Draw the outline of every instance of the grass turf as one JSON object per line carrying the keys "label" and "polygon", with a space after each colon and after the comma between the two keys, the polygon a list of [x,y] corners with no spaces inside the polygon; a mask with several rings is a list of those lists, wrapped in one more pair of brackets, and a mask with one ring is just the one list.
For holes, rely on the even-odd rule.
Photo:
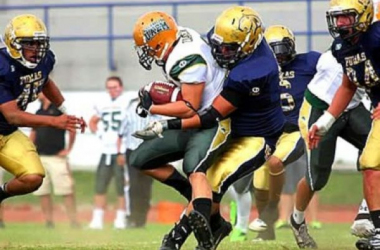
{"label": "grass turf", "polygon": [[[331,175],[330,180],[326,187],[320,192],[320,203],[326,205],[354,205],[358,206],[362,198],[362,185],[361,174],[357,172],[339,172],[333,171]],[[78,205],[91,205],[93,201],[94,187],[94,181],[95,173],[87,171],[74,171],[73,176],[75,180],[77,200]],[[164,200],[176,202],[185,203],[185,199],[181,197],[178,193],[171,188],[155,181],[153,188],[152,203],[156,203],[159,201]],[[5,200],[6,204],[22,204],[27,203],[37,205],[39,204],[39,200],[34,195],[25,195]],[[108,200],[111,201],[116,201],[116,195],[114,182],[109,185]],[[223,202],[229,202],[229,197],[227,195]],[[11,176],[6,173],[5,180],[9,179]],[[60,200],[56,196],[55,199]]]}
{"label": "grass turf", "polygon": [[[101,231],[94,231],[86,229],[72,229],[66,224],[58,224],[55,229],[46,229],[43,224],[21,223],[6,224],[6,228],[0,231],[0,249],[86,249],[111,250],[122,249],[133,250],[158,249],[163,235],[167,232],[171,226],[167,225],[150,224],[144,229],[130,229],[121,231],[112,229],[110,225]],[[355,249],[354,244],[356,239],[349,234],[349,224],[327,224],[320,230],[309,230],[315,238],[321,250],[330,249],[345,249],[343,250]],[[247,249],[260,250],[274,249],[285,250],[298,249],[295,243],[290,229],[282,229],[277,231],[278,241],[262,243],[252,243],[251,240],[256,234],[249,232],[249,240],[242,243],[230,243],[228,238],[222,242],[218,249],[223,250]],[[196,244],[195,240],[192,236],[182,249],[185,250],[194,249]]]}

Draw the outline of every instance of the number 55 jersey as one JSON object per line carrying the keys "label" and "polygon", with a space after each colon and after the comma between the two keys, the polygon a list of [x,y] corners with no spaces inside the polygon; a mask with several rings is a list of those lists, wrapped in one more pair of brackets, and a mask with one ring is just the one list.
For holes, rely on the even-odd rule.
{"label": "number 55 jersey", "polygon": [[[101,141],[102,149],[101,153],[109,155],[116,154],[118,153],[116,143],[117,142],[119,129],[120,129],[122,120],[126,117],[126,112],[132,98],[128,93],[124,93],[115,99],[113,99],[108,95],[102,98],[94,107],[95,111],[95,115],[100,119],[98,126],[97,134]],[[125,152],[125,145],[124,141],[120,152]]]}

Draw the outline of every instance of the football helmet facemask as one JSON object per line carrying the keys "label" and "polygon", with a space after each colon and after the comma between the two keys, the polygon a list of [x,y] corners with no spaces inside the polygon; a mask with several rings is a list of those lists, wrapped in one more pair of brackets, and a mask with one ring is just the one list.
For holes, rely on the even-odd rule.
{"label": "football helmet facemask", "polygon": [[212,49],[212,54],[219,65],[224,68],[230,68],[237,62],[253,52],[262,40],[263,34],[263,23],[258,13],[249,7],[243,6],[235,6],[224,11],[217,19],[215,25],[208,34],[208,40]]}
{"label": "football helmet facemask", "polygon": [[148,12],[139,18],[136,23],[134,27],[133,35],[135,44],[135,48],[137,52],[139,59],[140,64],[146,69],[150,71],[153,60],[155,60],[158,65],[163,65],[163,61],[168,51],[173,45],[177,39],[178,27],[176,23],[173,18],[169,15],[163,12]]}
{"label": "football helmet facemask", "polygon": [[[329,9],[326,13],[328,28],[330,33],[333,38],[339,38],[350,40],[355,37],[356,37],[367,30],[373,19],[374,9],[372,0],[331,0]],[[344,16],[353,21],[349,24],[345,25],[338,25],[337,21],[339,16]]]}
{"label": "football helmet facemask", "polygon": [[[19,61],[23,65],[28,68],[35,68],[44,57],[49,49],[49,37],[46,28],[44,24],[40,19],[33,15],[29,14],[25,14],[13,18],[6,27],[4,35],[2,39],[7,49],[7,51],[11,57]],[[27,59],[24,54],[26,50],[37,52],[32,61]]]}
{"label": "football helmet facemask", "polygon": [[286,27],[282,25],[274,25],[269,27],[265,31],[264,36],[266,40],[271,47],[275,55],[279,65],[283,66],[287,64],[293,60],[296,54],[295,45],[295,39],[294,35],[292,31]]}

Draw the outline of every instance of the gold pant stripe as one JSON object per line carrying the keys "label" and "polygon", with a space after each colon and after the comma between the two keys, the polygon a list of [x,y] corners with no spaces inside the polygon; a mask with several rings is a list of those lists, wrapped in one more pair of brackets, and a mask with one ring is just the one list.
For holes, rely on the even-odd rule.
{"label": "gold pant stripe", "polygon": [[247,162],[255,158],[260,152],[265,151],[265,139],[260,137],[242,137],[232,139],[231,143],[226,151],[211,168],[207,171],[207,175],[211,186],[214,192],[220,193],[222,191],[221,189],[225,181],[234,175],[238,173],[240,168]]}
{"label": "gold pant stripe", "polygon": [[219,122],[218,129],[214,136],[214,137],[206,154],[204,158],[199,162],[194,171],[198,171],[197,170],[203,163],[209,157],[210,153],[217,149],[221,146],[225,144],[228,138],[231,133],[231,125],[230,120],[229,118]]}
{"label": "gold pant stripe", "polygon": [[371,129],[367,138],[366,144],[361,155],[359,161],[361,170],[362,169],[373,169],[380,170],[380,120],[373,120],[372,123]]}
{"label": "gold pant stripe", "polygon": [[[289,133],[283,133],[276,144],[276,149],[272,156],[276,157],[284,163],[293,152],[296,153],[298,150],[299,141],[302,140],[300,131]],[[253,184],[255,188],[262,190],[269,190],[269,167],[267,162],[261,167],[255,171],[253,180]]]}
{"label": "gold pant stripe", "polygon": [[309,177],[311,187],[314,191],[313,183],[314,183],[311,172],[310,163],[311,153],[308,147],[308,140],[309,126],[309,122],[311,114],[313,108],[308,101],[304,98],[300,111],[299,120],[298,119],[300,131],[305,143],[305,151],[307,155],[307,171],[306,171]]}
{"label": "gold pant stripe", "polygon": [[18,177],[30,174],[38,174],[44,176],[45,172],[35,147],[28,137],[19,130],[18,130],[6,136],[0,136],[0,166],[2,167],[15,176]]}

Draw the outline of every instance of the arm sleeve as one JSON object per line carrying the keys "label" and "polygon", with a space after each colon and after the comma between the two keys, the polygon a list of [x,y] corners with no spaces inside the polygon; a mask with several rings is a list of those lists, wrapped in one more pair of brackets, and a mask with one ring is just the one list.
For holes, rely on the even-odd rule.
{"label": "arm sleeve", "polygon": [[242,101],[244,98],[243,94],[232,89],[226,88],[225,89],[224,88],[220,94],[221,96],[233,105],[233,106],[238,107],[241,105]]}

